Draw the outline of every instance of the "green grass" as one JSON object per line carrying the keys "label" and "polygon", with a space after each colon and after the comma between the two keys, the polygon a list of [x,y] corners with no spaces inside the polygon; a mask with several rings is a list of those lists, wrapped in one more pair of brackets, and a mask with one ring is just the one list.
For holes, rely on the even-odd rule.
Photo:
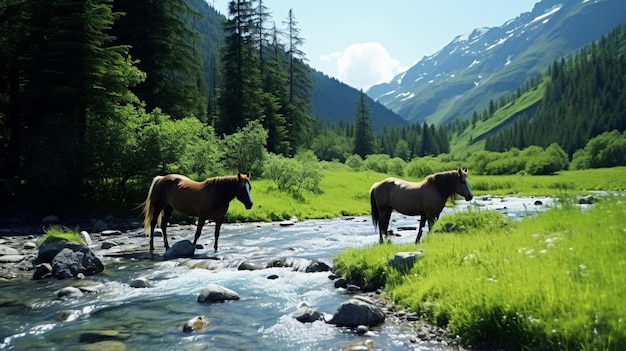
{"label": "green grass", "polygon": [[79,244],[84,245],[86,244],[84,240],[78,231],[78,230],[71,229],[64,226],[52,225],[44,230],[45,234],[40,240],[38,247],[42,244],[47,241],[59,240],[66,241]]}
{"label": "green grass", "polygon": [[[428,235],[421,245],[376,245],[371,247],[348,249],[333,259],[336,273],[366,281],[386,281],[385,296],[401,306],[419,313],[429,322],[447,326],[450,332],[460,335],[465,345],[490,346],[518,349],[619,350],[626,344],[626,242],[626,197],[608,197],[586,212],[572,205],[566,205],[518,222],[511,222],[494,212],[474,210],[442,217],[434,229],[439,228],[447,221],[456,221],[465,231],[451,234],[435,233]],[[386,266],[387,259],[398,251],[412,251],[419,248],[425,250],[425,256],[409,271],[403,274]]]}
{"label": "green grass", "polygon": [[[252,179],[252,196],[254,203],[252,210],[245,210],[244,206],[236,200],[232,202],[227,217],[227,221],[272,221],[288,219],[293,216],[303,219],[320,218],[334,218],[344,215],[370,215],[369,190],[372,184],[390,175],[370,171],[356,172],[341,164],[333,163],[325,166],[325,175],[321,184],[322,193],[303,192],[299,197],[280,190],[271,181],[262,179],[258,180]],[[474,195],[552,196],[569,196],[578,195],[593,190],[626,190],[626,166],[606,169],[592,169],[581,171],[568,171],[549,176],[512,175],[502,176],[484,176],[472,175],[471,170],[469,179]],[[404,176],[406,180],[420,181],[421,179]]]}

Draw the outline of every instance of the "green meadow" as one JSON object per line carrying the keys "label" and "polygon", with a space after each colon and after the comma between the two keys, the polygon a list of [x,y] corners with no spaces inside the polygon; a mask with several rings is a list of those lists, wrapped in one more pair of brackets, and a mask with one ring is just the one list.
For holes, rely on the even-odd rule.
{"label": "green meadow", "polygon": [[[376,281],[385,283],[383,297],[406,309],[417,313],[428,322],[447,327],[450,332],[460,336],[464,346],[511,349],[595,350],[620,350],[626,343],[626,225],[626,197],[619,195],[604,195],[590,210],[581,210],[574,202],[573,197],[600,190],[619,191],[626,189],[626,167],[563,172],[549,176],[512,175],[508,176],[482,176],[469,174],[474,195],[555,196],[559,205],[543,213],[515,222],[496,212],[474,208],[464,212],[442,216],[420,245],[395,245],[390,243],[349,249],[335,257],[333,265],[337,274],[364,282]],[[340,164],[322,164],[325,173],[319,193],[304,192],[297,194],[280,191],[268,180],[252,180],[254,209],[247,211],[235,200],[228,213],[232,221],[281,220],[295,216],[300,219],[337,217],[343,215],[369,215],[369,187],[389,175],[369,171],[356,172]],[[425,254],[410,271],[400,272],[387,267],[388,258],[398,252],[424,250]],[[438,232],[446,222],[455,222],[462,231],[453,233]]]}
{"label": "green meadow", "polygon": [[[266,179],[251,180],[254,206],[251,210],[245,210],[244,206],[236,200],[232,202],[227,216],[229,221],[274,221],[288,219],[294,216],[300,219],[325,218],[334,218],[344,215],[370,215],[369,190],[372,184],[391,175],[368,171],[354,171],[341,163],[327,163],[319,162],[320,167],[324,168],[324,176],[321,182],[321,192],[315,193],[304,191],[298,194],[278,190],[277,185]],[[470,183],[474,195],[551,196],[581,195],[596,190],[626,190],[626,166],[606,169],[592,169],[577,171],[565,171],[555,175],[543,176],[521,175],[508,175],[494,176],[472,175],[470,170]],[[404,180],[421,181],[420,179],[403,176]]]}

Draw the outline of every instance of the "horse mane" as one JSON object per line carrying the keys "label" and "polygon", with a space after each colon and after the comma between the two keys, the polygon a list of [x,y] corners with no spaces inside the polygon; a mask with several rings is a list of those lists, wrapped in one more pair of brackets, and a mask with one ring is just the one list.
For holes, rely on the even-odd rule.
{"label": "horse mane", "polygon": [[443,172],[436,173],[429,175],[426,179],[426,185],[434,187],[441,196],[447,200],[449,199],[453,199],[455,195],[457,182],[458,182],[459,175],[458,171],[445,171]]}

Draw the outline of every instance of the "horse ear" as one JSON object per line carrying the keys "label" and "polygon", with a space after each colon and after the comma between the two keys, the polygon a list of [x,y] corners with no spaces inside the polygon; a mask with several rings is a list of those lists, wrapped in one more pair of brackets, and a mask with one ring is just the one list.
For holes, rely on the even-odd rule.
{"label": "horse ear", "polygon": [[247,174],[248,179],[252,178],[251,177],[251,173],[249,171]]}
{"label": "horse ear", "polygon": [[466,167],[463,169],[466,174],[468,172],[468,168]]}
{"label": "horse ear", "polygon": [[237,174],[237,179],[240,180],[241,180],[241,174],[239,171]]}

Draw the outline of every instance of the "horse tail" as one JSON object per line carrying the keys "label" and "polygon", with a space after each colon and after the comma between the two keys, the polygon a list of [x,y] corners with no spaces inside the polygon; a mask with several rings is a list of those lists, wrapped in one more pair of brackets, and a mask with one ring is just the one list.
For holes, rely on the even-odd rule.
{"label": "horse tail", "polygon": [[[143,223],[144,229],[144,233],[149,236],[151,229],[151,223],[155,214],[154,203],[152,199],[152,194],[154,187],[158,180],[162,178],[161,176],[156,176],[153,180],[149,189],[147,197],[144,203],[143,209],[144,219]],[[161,215],[159,212],[159,218]],[[157,219],[157,224],[159,221]]]}
{"label": "horse tail", "polygon": [[375,197],[374,192],[374,188],[373,186],[371,190],[370,188],[370,195],[371,211],[372,221],[375,228],[377,227],[379,220],[379,215],[380,217],[379,211]]}

